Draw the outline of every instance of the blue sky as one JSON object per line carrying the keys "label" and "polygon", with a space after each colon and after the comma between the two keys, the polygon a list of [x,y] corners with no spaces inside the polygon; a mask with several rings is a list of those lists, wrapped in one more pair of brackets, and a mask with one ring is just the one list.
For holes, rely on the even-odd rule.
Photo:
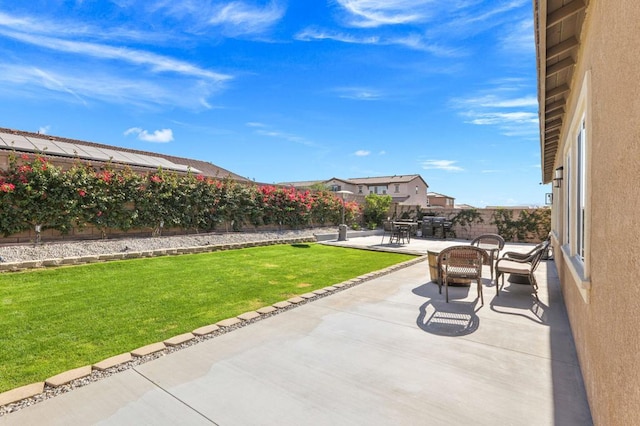
{"label": "blue sky", "polygon": [[0,76],[1,126],[204,160],[260,182],[291,181],[410,174],[421,174],[433,191],[453,196],[459,202],[481,207],[488,205],[543,205],[548,186],[539,184],[541,178],[537,115],[535,53],[530,0],[301,0],[247,1],[206,0],[32,0],[28,2],[0,1]]}

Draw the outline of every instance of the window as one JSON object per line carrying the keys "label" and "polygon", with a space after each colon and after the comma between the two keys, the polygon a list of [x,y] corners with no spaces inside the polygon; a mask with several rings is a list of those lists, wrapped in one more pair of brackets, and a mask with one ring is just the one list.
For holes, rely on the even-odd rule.
{"label": "window", "polygon": [[368,189],[370,194],[372,193],[379,194],[383,194],[383,195],[387,194],[387,186],[369,186]]}
{"label": "window", "polygon": [[359,194],[363,194],[363,187],[364,186],[360,185],[358,187],[358,192]]}
{"label": "window", "polygon": [[580,128],[577,135],[576,148],[576,180],[575,184],[576,188],[576,253],[580,259],[584,262],[585,254],[585,218],[586,196],[586,143],[585,118],[581,120]]}
{"label": "window", "polygon": [[561,251],[565,261],[566,268],[577,287],[585,303],[589,303],[591,295],[590,262],[590,234],[589,230],[590,216],[589,209],[590,153],[590,118],[589,109],[590,101],[589,90],[590,72],[586,72],[575,110],[571,115],[563,150],[564,164],[563,178],[561,191],[562,203],[561,207],[562,211],[562,244]]}
{"label": "window", "polygon": [[394,187],[395,188],[394,191],[395,193],[399,193],[400,192],[399,190],[400,186],[399,184],[395,184]]}
{"label": "window", "polygon": [[570,211],[571,213],[571,192],[572,178],[571,155],[569,154],[566,159],[566,163],[564,167],[564,180],[565,194],[563,207],[564,211],[565,219],[565,223],[564,230],[565,228],[564,244],[570,244],[572,234],[571,231],[571,225],[572,223]]}
{"label": "window", "polygon": [[332,185],[331,186],[331,191],[336,192],[341,190],[341,186],[339,185],[334,185],[336,184]]}

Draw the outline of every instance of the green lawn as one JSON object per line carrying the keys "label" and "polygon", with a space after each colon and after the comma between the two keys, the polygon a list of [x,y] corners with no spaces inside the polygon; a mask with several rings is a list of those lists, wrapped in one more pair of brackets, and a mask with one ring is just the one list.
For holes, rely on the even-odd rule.
{"label": "green lawn", "polygon": [[0,275],[0,392],[26,384],[42,380],[66,370],[85,365],[225,319],[252,310],[407,260],[413,256],[308,244],[304,245],[279,245],[201,254],[139,259]]}

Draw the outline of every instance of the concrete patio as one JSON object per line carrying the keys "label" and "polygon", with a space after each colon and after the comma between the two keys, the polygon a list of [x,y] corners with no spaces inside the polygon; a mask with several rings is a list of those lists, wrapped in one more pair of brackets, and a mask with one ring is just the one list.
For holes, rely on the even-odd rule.
{"label": "concrete patio", "polygon": [[[484,280],[484,307],[478,301],[475,287],[451,287],[449,304],[438,292],[438,286],[429,280],[427,262],[422,262],[303,305],[0,418],[0,425],[51,424],[99,424],[336,425],[497,425],[588,425],[592,423],[556,271],[552,261],[542,262],[537,272],[540,302],[534,302],[528,285],[506,282],[498,298],[489,277]],[[420,253],[466,242],[413,239],[408,245],[380,245],[380,234],[325,243]],[[508,250],[528,251],[531,245],[509,245]]]}

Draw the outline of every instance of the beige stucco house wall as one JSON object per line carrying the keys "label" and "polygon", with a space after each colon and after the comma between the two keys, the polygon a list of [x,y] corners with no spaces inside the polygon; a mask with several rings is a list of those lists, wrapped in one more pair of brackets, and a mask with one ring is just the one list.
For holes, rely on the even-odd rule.
{"label": "beige stucco house wall", "polygon": [[547,183],[554,182],[553,199],[552,239],[556,263],[594,422],[598,425],[625,425],[640,424],[640,265],[640,98],[640,2],[636,0],[534,0],[538,65],[543,180]]}

